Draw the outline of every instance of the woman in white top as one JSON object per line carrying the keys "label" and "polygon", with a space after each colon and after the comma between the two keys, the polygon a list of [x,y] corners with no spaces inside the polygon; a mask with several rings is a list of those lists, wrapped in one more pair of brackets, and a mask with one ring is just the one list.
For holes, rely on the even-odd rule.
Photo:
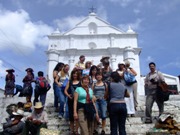
{"label": "woman in white top", "polygon": [[59,117],[61,120],[64,114],[64,105],[66,100],[65,96],[64,91],[65,88],[67,83],[68,83],[69,77],[69,72],[68,74],[69,69],[69,65],[67,64],[66,63],[60,72],[59,72],[57,77],[55,79],[55,83],[59,86],[58,89],[59,87],[58,93],[59,91],[58,96],[60,102]]}

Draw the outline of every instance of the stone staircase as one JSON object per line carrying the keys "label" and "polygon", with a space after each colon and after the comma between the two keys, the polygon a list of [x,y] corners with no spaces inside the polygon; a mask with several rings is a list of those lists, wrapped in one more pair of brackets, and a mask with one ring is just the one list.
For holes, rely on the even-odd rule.
{"label": "stone staircase", "polygon": [[[137,108],[136,117],[128,117],[126,121],[126,131],[128,135],[145,135],[147,131],[148,131],[154,127],[154,123],[152,124],[144,124],[144,119],[145,101],[145,97],[143,96],[139,96],[138,98],[138,102],[139,104]],[[53,93],[48,93],[45,110],[47,111],[49,119],[48,125],[48,129],[57,130],[61,130],[61,133],[64,135],[68,135],[69,133],[69,123],[65,119],[61,119],[61,121],[58,117],[58,114],[53,106],[53,101],[54,101],[53,97]],[[171,95],[169,101],[165,102],[165,108],[164,106],[165,111],[173,114],[176,121],[180,123],[180,95]],[[5,118],[9,116],[8,115],[6,112],[6,107],[10,104],[14,103],[15,104],[19,102],[25,102],[25,98],[19,97],[14,97],[12,98],[0,98],[0,121],[1,123],[5,122]],[[153,107],[153,111],[152,115],[154,116],[158,116],[158,108],[156,104],[156,102]],[[110,134],[110,129],[109,118],[107,119],[106,134]],[[0,126],[0,131],[2,128],[2,126]],[[99,132],[101,131],[99,127]],[[156,121],[154,118],[154,122]]]}
{"label": "stone staircase", "polygon": [[[154,119],[152,124],[144,124],[144,119],[145,101],[145,96],[139,96],[138,98],[138,102],[139,104],[137,108],[136,117],[128,117],[126,121],[126,131],[128,135],[145,135],[147,131],[148,131],[154,127],[154,123],[156,122],[156,119]],[[46,106],[46,110],[48,113],[49,119],[48,128],[50,129],[57,130],[61,130],[63,135],[68,135],[69,133],[69,125],[68,123],[65,119],[61,119],[63,120],[58,119],[58,113],[56,113],[54,108],[53,106],[53,102],[47,102]],[[180,122],[180,95],[171,95],[169,101],[165,102],[165,106],[164,108],[165,112],[171,113],[174,114],[174,119],[178,122]],[[152,116],[158,116],[158,108],[156,104],[157,103],[154,103]],[[110,127],[109,118],[107,119],[106,130],[106,134],[110,134]],[[99,134],[100,132],[101,131],[99,127]],[[50,97],[52,97],[51,95]],[[50,101],[49,99],[48,101]]]}

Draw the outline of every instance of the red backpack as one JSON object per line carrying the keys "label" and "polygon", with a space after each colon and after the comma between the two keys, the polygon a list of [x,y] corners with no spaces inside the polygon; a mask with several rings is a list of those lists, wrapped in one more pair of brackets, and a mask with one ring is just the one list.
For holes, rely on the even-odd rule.
{"label": "red backpack", "polygon": [[44,89],[47,90],[49,86],[48,82],[45,77],[40,77],[39,76],[37,85],[40,89]]}

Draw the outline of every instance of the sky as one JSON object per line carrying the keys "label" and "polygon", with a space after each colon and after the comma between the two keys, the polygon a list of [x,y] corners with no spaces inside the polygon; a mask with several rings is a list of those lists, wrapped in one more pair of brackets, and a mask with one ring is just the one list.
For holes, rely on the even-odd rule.
{"label": "sky", "polygon": [[25,69],[29,67],[33,67],[35,75],[36,73],[41,70],[47,73],[47,57],[46,53],[48,46],[48,40],[47,35],[49,35],[58,28],[62,33],[76,26],[75,25],[88,16],[91,7],[93,6],[97,15],[108,22],[113,26],[124,31],[127,31],[129,25],[138,35],[138,45],[142,50],[140,56],[140,66],[141,74],[144,75],[149,72],[148,63],[152,61],[156,63],[158,71],[175,76],[180,75],[180,33],[179,35],[180,27],[180,0],[0,0],[0,88],[4,88],[6,69],[12,68],[15,69],[16,80],[16,84],[22,84],[22,79],[26,74]]}

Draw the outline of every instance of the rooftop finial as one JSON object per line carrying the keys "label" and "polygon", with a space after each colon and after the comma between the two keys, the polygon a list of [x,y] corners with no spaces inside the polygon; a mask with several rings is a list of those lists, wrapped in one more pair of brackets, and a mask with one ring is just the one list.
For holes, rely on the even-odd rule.
{"label": "rooftop finial", "polygon": [[95,9],[92,5],[92,7],[88,9],[90,10],[89,13],[95,13]]}

